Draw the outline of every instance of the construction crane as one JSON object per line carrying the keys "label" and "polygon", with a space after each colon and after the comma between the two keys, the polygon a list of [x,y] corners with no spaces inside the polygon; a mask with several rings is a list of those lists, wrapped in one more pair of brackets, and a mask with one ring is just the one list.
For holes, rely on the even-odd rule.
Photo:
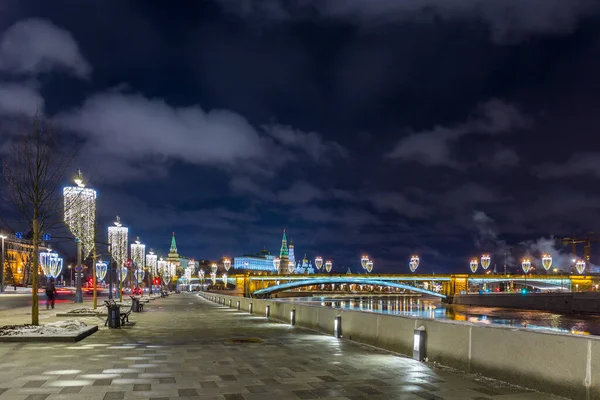
{"label": "construction crane", "polygon": [[582,236],[576,236],[558,239],[565,245],[572,244],[572,251],[574,259],[578,258],[577,257],[577,244],[584,244],[584,258],[587,264],[590,262],[591,246],[591,242],[600,242],[600,236],[595,234],[593,232],[589,232]]}

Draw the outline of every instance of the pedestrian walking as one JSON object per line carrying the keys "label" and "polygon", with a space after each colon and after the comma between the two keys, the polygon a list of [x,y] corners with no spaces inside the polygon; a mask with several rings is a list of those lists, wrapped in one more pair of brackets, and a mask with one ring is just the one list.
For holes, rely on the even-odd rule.
{"label": "pedestrian walking", "polygon": [[50,278],[50,279],[46,286],[46,308],[49,309],[50,305],[53,310],[55,305],[56,289],[53,278]]}

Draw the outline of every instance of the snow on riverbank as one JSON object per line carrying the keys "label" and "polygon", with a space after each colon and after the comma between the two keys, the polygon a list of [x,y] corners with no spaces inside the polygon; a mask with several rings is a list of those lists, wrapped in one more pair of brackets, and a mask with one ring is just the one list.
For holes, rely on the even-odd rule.
{"label": "snow on riverbank", "polygon": [[37,326],[31,325],[17,325],[0,327],[0,336],[18,336],[37,337],[41,336],[48,337],[52,337],[75,336],[91,328],[83,322],[74,320],[64,320]]}

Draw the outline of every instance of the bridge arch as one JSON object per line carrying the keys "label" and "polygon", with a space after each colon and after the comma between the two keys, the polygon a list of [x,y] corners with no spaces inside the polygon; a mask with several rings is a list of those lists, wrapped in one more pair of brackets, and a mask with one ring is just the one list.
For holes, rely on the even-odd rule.
{"label": "bridge arch", "polygon": [[252,297],[267,297],[274,293],[285,290],[308,286],[324,284],[347,284],[370,285],[375,285],[403,289],[418,293],[426,294],[442,298],[447,298],[443,294],[412,286],[400,283],[375,279],[367,278],[335,277],[329,278],[318,278],[299,280],[281,284],[258,290],[252,293]]}

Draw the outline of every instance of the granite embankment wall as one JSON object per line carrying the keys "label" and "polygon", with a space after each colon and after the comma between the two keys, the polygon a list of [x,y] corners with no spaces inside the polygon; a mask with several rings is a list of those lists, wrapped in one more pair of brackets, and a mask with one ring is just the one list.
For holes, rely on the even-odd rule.
{"label": "granite embankment wall", "polygon": [[568,293],[529,293],[525,294],[515,293],[497,293],[474,294],[454,295],[448,299],[449,304],[462,305],[468,305],[490,307],[502,307],[511,308],[530,309],[561,313],[596,313],[600,314],[600,294],[596,292],[572,292]]}
{"label": "granite embankment wall", "polygon": [[580,336],[546,332],[535,332],[507,327],[485,326],[453,321],[432,320],[388,315],[367,312],[335,309],[311,305],[296,304],[280,301],[247,298],[207,293],[200,293],[203,297],[228,307],[231,299],[231,307],[236,308],[239,300],[241,310],[247,312],[252,306],[252,314],[265,316],[267,306],[270,306],[270,318],[289,324],[291,311],[295,309],[296,325],[333,335],[335,316],[341,316],[343,338],[375,346],[412,357],[414,329],[423,327],[426,332],[426,355],[428,360],[466,371],[477,373],[534,389],[575,399],[600,399],[600,337]]}

